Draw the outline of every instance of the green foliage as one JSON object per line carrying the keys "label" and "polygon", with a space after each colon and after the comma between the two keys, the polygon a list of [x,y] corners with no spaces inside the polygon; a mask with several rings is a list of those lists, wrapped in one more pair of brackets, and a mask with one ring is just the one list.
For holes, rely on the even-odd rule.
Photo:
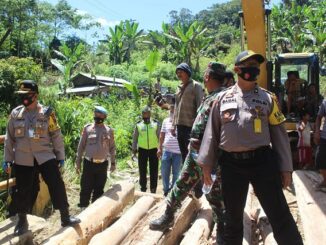
{"label": "green foliage", "polygon": [[40,66],[35,63],[31,58],[23,58],[11,57],[7,59],[0,59],[0,95],[1,99],[0,104],[0,111],[4,111],[8,113],[10,109],[11,109],[17,105],[17,96],[14,92],[17,90],[18,86],[20,80],[26,80],[30,79],[39,82],[43,72]]}

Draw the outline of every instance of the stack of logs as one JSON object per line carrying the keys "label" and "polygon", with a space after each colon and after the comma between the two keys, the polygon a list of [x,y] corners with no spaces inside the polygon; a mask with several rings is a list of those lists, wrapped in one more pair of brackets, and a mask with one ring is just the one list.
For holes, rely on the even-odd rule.
{"label": "stack of logs", "polygon": [[[207,244],[215,244],[214,239],[208,240],[210,236],[214,235],[212,215],[212,211],[205,197],[198,199],[187,198],[178,212],[172,228],[162,231],[154,231],[149,229],[149,222],[163,214],[166,205],[161,195],[137,192],[132,182],[120,182],[115,185],[100,198],[78,215],[82,222],[77,226],[63,228],[42,243],[47,245],[70,244],[89,244],[93,245],[108,244],[126,244],[130,245],[139,244],[145,245],[160,244],[168,245],[181,244],[185,245],[192,244],[202,245]],[[296,195],[287,200],[291,206],[298,204],[295,209],[300,215],[302,222],[305,244],[321,245],[326,244],[326,194],[314,191],[313,186],[321,179],[317,173],[306,171],[295,171],[294,176],[294,184]],[[267,245],[276,244],[271,227],[265,214],[253,192],[250,187],[244,214],[244,237],[243,244],[263,244]],[[294,215],[296,220],[298,215]]]}

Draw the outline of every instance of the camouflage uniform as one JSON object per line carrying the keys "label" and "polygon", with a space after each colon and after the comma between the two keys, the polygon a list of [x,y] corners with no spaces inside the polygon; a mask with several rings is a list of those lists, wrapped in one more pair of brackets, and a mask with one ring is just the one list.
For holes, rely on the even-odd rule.
{"label": "camouflage uniform", "polygon": [[[168,205],[175,210],[181,206],[181,202],[185,199],[191,189],[200,181],[202,176],[202,172],[201,168],[197,163],[195,159],[201,145],[201,141],[205,130],[212,105],[218,94],[222,90],[221,88],[212,92],[207,96],[203,100],[197,111],[197,115],[192,128],[191,133],[191,137],[189,147],[190,149],[185,161],[181,172],[179,177],[170,192],[168,196],[167,201]],[[214,221],[216,222],[221,219],[221,211],[222,205],[220,173],[219,168],[216,163],[215,169],[217,178],[213,185],[211,192],[206,196],[212,207],[214,215]]]}

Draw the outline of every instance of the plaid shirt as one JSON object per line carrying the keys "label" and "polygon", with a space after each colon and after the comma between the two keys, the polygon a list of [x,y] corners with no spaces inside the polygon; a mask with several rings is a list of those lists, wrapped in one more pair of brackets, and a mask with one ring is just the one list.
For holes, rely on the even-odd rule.
{"label": "plaid shirt", "polygon": [[178,86],[178,89],[176,93],[175,109],[173,122],[173,126],[177,125],[181,125],[189,127],[192,127],[197,114],[197,110],[201,103],[202,99],[204,95],[204,91],[202,85],[194,80],[190,80],[187,84]]}

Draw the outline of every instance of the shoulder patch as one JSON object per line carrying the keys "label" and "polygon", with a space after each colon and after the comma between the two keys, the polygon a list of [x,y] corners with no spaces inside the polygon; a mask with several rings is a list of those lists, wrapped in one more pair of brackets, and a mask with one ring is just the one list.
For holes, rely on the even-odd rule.
{"label": "shoulder patch", "polygon": [[48,123],[49,127],[48,125],[49,132],[53,132],[61,128],[60,127],[58,124],[54,111],[52,111],[49,117],[49,125]]}

